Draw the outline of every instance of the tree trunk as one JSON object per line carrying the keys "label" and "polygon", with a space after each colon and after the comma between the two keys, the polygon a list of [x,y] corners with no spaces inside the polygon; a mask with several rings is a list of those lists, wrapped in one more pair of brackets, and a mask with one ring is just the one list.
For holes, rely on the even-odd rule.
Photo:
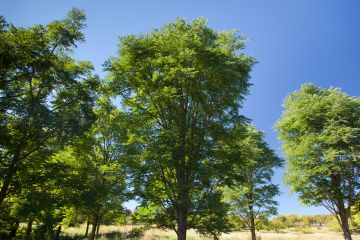
{"label": "tree trunk", "polygon": [[89,240],[94,240],[96,235],[96,231],[98,223],[99,215],[98,213],[95,213],[94,216],[92,228],[92,230],[89,237]]}
{"label": "tree trunk", "polygon": [[59,225],[55,235],[55,240],[59,240],[60,238],[61,229],[62,229],[61,225]]}
{"label": "tree trunk", "polygon": [[13,159],[6,175],[0,190],[0,205],[1,205],[8,194],[8,190],[13,177],[15,174],[18,162],[20,158],[20,151],[16,151],[16,152],[14,155]]}
{"label": "tree trunk", "polygon": [[250,229],[249,229],[251,233],[251,238],[252,240],[256,240],[256,233],[255,224],[255,220],[253,214],[251,214],[250,217]]}
{"label": "tree trunk", "polygon": [[101,216],[99,216],[97,224],[96,233],[96,238],[98,238],[100,225],[101,220]]}
{"label": "tree trunk", "polygon": [[187,228],[186,223],[186,210],[184,205],[182,204],[180,204],[179,208],[178,206],[177,217],[177,232],[178,240],[186,240],[186,232]]}
{"label": "tree trunk", "polygon": [[11,228],[11,230],[9,234],[9,239],[11,239],[15,237],[16,235],[16,233],[18,229],[20,222],[19,220],[16,220],[15,223]]}
{"label": "tree trunk", "polygon": [[89,219],[88,218],[87,222],[85,236],[86,239],[88,236],[89,227],[90,223]]}
{"label": "tree trunk", "polygon": [[33,219],[34,218],[30,217],[27,224],[26,234],[26,238],[24,239],[28,240],[31,240],[32,227],[33,223]]}
{"label": "tree trunk", "polygon": [[[255,219],[253,203],[253,193],[254,185],[252,180],[249,181],[249,187],[250,185],[249,191],[247,194],[247,199],[249,203],[248,207],[249,209],[249,228],[251,235],[251,240],[256,240],[256,236]],[[255,178],[254,177],[251,170],[251,179]]]}
{"label": "tree trunk", "polygon": [[[248,199],[250,203],[248,206],[249,210],[249,220],[248,225],[251,235],[251,240],[256,240],[256,236],[255,221],[254,211],[252,203],[253,201],[252,192],[250,193],[248,195]],[[252,187],[251,190],[252,191]]]}
{"label": "tree trunk", "polygon": [[349,218],[348,213],[344,203],[344,196],[342,192],[341,191],[341,176],[338,174],[333,174],[331,180],[334,186],[336,186],[336,206],[337,206],[340,219],[340,224],[343,231],[344,237],[345,240],[352,240],[351,232],[349,227],[348,216]]}
{"label": "tree trunk", "polygon": [[176,151],[174,155],[177,160],[176,172],[176,176],[178,187],[178,203],[176,204],[177,214],[177,240],[186,240],[187,228],[187,208],[189,201],[188,196],[189,198],[188,181],[188,177],[186,169],[187,169],[186,164],[186,139],[187,125],[186,127],[187,115],[186,117],[187,112],[186,105],[183,100],[182,100],[177,113],[180,123],[179,122],[180,131],[178,132],[179,136],[179,146]]}
{"label": "tree trunk", "polygon": [[341,222],[341,227],[343,231],[344,237],[345,240],[352,240],[351,232],[349,226],[348,217],[343,201],[340,201],[339,208],[339,214]]}

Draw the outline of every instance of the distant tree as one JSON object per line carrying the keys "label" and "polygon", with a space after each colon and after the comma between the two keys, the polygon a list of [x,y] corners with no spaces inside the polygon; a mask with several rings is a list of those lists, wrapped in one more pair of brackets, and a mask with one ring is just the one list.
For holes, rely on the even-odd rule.
{"label": "distant tree", "polygon": [[231,143],[226,147],[229,155],[234,158],[238,159],[240,164],[236,168],[240,181],[235,182],[233,186],[226,191],[226,200],[230,205],[230,210],[232,214],[237,214],[250,231],[252,240],[256,240],[256,231],[258,224],[267,219],[272,215],[277,215],[277,203],[273,198],[279,194],[279,187],[272,183],[273,170],[277,167],[281,167],[282,161],[267,145],[264,140],[264,135],[252,126],[248,126],[245,130],[241,124],[240,126],[235,126],[232,133],[233,137]]}
{"label": "distant tree", "polygon": [[205,26],[206,21],[202,18],[189,23],[179,18],[175,23],[168,24],[164,27],[139,36],[130,35],[120,38],[119,57],[110,60],[107,67],[114,94],[131,114],[136,126],[132,132],[131,142],[135,145],[134,150],[138,150],[137,166],[134,180],[144,205],[158,205],[158,225],[175,230],[179,240],[186,240],[186,229],[193,228],[203,233],[216,236],[227,228],[225,223],[226,207],[221,202],[221,192],[219,187],[226,176],[225,172],[232,169],[215,155],[215,151],[226,130],[238,117],[238,111],[244,98],[248,91],[250,70],[254,62],[254,58],[238,53],[244,46],[244,38],[238,37],[234,31],[219,33]]}
{"label": "distant tree", "polygon": [[289,228],[300,228],[300,230],[306,230],[306,227],[315,226],[330,226],[334,220],[336,221],[335,217],[334,216],[329,214],[317,215],[305,215],[301,216],[301,215],[290,214],[288,215],[279,215],[271,219],[271,225],[272,223],[274,229],[277,230]]}
{"label": "distant tree", "polygon": [[93,100],[98,83],[97,78],[91,75],[92,65],[88,62],[77,62],[68,55],[78,42],[84,41],[84,37],[81,31],[84,27],[85,15],[79,9],[72,9],[64,20],[55,21],[45,26],[39,25],[28,28],[17,28],[1,19],[0,30],[0,207],[8,196],[19,193],[21,189],[20,172],[28,166],[47,158],[61,146],[69,142],[73,136],[79,135],[90,126],[94,119],[92,111]]}
{"label": "distant tree", "polygon": [[336,218],[344,233],[344,238],[348,240],[352,239],[348,221],[351,207],[354,203],[354,200],[359,198],[360,182],[360,99],[356,97],[350,97],[336,88],[322,89],[310,84],[304,84],[299,91],[291,93],[284,102],[284,111],[282,117],[275,126],[283,143],[284,152],[287,157],[286,173],[285,182],[291,186],[291,191],[299,193],[301,201],[308,205],[324,205]]}

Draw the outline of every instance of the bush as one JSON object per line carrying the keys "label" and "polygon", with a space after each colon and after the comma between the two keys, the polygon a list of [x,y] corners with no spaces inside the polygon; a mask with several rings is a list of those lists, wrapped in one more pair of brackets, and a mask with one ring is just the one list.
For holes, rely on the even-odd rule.
{"label": "bush", "polygon": [[135,240],[141,239],[144,235],[145,231],[146,230],[142,227],[138,228],[134,228],[130,230],[127,234],[127,238]]}

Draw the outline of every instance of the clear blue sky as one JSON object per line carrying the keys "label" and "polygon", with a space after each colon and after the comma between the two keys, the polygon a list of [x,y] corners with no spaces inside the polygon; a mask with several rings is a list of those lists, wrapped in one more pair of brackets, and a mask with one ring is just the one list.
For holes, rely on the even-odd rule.
{"label": "clear blue sky", "polygon": [[[360,96],[360,1],[310,0],[275,0],[271,1],[249,0],[224,0],[220,1],[202,0],[153,0],[133,1],[97,0],[31,0],[2,0],[0,7],[0,14],[16,26],[31,26],[35,24],[45,24],[54,19],[61,19],[70,8],[77,7],[85,10],[87,16],[86,43],[79,46],[75,53],[77,59],[92,61],[99,75],[104,76],[101,65],[109,56],[115,56],[117,49],[117,37],[126,34],[143,33],[175,20],[176,16],[190,20],[203,16],[207,18],[209,26],[218,30],[238,29],[239,34],[252,38],[244,52],[256,57],[258,64],[253,68],[251,92],[247,99],[242,113],[252,119],[255,125],[266,133],[266,139],[270,146],[280,154],[280,144],[272,127],[279,118],[282,111],[281,103],[287,94],[299,88],[303,82],[312,82],[322,87],[336,86],[350,95]],[[279,183],[283,194],[278,197],[280,204],[279,213],[315,214],[328,212],[323,208],[304,207],[299,204],[296,195],[289,196],[287,188],[281,182],[283,170],[279,169],[274,177],[274,182]]]}

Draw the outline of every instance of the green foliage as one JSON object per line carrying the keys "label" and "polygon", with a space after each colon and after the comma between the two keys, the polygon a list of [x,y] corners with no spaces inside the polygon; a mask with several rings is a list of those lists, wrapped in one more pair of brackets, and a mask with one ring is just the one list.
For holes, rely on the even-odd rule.
{"label": "green foliage", "polygon": [[239,119],[238,110],[248,90],[249,73],[254,62],[253,58],[238,53],[244,46],[244,37],[238,37],[234,31],[219,33],[205,26],[206,21],[202,18],[189,23],[181,19],[149,33],[137,36],[131,35],[120,38],[119,58],[110,59],[107,65],[109,85],[113,94],[130,114],[132,123],[130,141],[133,164],[133,180],[137,194],[141,197],[143,206],[154,206],[158,207],[156,221],[158,226],[174,229],[177,224],[183,233],[184,228],[193,228],[205,233],[216,235],[227,229],[225,218],[227,208],[221,201],[221,191],[218,186],[224,183],[226,177],[224,171],[229,169],[230,164],[216,154],[216,149],[225,136],[226,128]]}
{"label": "green foliage", "polygon": [[236,231],[240,231],[248,228],[247,227],[247,226],[245,222],[237,215],[233,214],[229,214],[228,217],[229,220],[228,220],[231,226],[231,229]]}
{"label": "green foliage", "polygon": [[156,205],[148,205],[150,206],[137,207],[132,215],[132,223],[135,224],[144,224],[144,223],[149,226],[156,223],[158,221],[160,221],[160,219],[156,219],[159,214],[156,212],[160,210]]}

